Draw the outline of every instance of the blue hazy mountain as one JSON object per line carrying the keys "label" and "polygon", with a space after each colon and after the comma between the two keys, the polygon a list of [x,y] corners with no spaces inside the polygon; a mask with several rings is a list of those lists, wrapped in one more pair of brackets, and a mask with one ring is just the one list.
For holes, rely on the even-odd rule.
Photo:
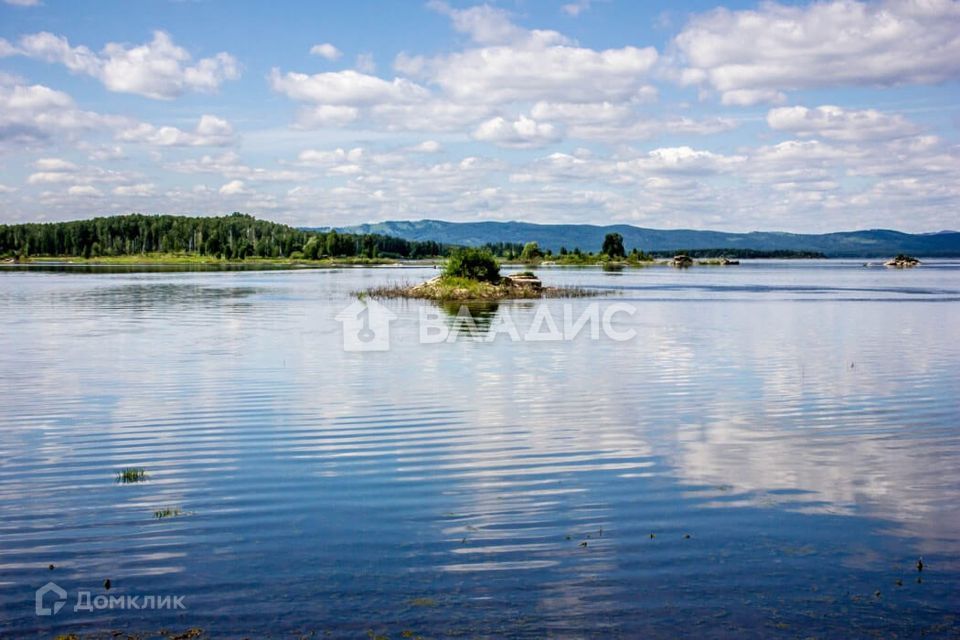
{"label": "blue hazy mountain", "polygon": [[949,231],[921,234],[912,234],[880,229],[814,234],[775,232],[734,233],[717,231],[676,229],[660,230],[621,224],[604,226],[581,224],[537,224],[521,222],[450,222],[435,220],[393,221],[337,228],[345,232],[385,234],[411,240],[430,240],[451,244],[472,246],[501,242],[523,243],[533,241],[556,252],[562,247],[596,251],[601,247],[605,234],[613,232],[621,233],[628,251],[634,247],[647,251],[671,251],[705,249],[749,249],[763,251],[781,250],[819,252],[831,257],[882,257],[902,253],[932,257],[960,256],[960,232]]}

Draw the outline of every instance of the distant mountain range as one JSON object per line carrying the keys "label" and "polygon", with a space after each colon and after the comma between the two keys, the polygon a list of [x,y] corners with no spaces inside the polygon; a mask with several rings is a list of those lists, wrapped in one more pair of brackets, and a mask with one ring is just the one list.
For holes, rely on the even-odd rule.
{"label": "distant mountain range", "polygon": [[960,232],[950,231],[922,234],[910,234],[884,229],[816,234],[800,234],[780,232],[733,233],[703,230],[659,230],[620,224],[604,226],[580,224],[536,224],[520,222],[470,222],[460,223],[432,220],[392,221],[341,228],[337,230],[354,233],[376,233],[412,240],[428,240],[451,244],[472,246],[502,242],[522,243],[533,241],[556,252],[562,247],[598,251],[607,233],[616,232],[622,235],[627,249],[638,248],[645,251],[673,251],[707,249],[748,249],[762,251],[797,251],[818,252],[830,257],[886,257],[901,253],[931,257],[960,257]]}

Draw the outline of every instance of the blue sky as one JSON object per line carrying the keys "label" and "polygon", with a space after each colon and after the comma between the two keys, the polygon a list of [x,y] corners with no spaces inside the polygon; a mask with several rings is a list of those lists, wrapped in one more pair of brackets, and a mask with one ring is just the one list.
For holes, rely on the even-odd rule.
{"label": "blue sky", "polygon": [[478,3],[450,2],[252,3],[209,0],[76,3],[53,0],[0,0],[0,222],[71,219],[132,211],[216,215],[237,210],[296,225],[340,225],[389,219],[508,220],[634,224],[647,227],[811,231],[885,227],[920,232],[960,227],[960,1],[773,3],[648,3],[591,0]]}

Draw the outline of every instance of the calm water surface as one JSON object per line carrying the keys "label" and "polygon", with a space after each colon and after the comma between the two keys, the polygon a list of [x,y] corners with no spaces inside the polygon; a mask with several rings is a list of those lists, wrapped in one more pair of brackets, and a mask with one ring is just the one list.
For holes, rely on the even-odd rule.
{"label": "calm water surface", "polygon": [[[336,315],[354,300],[350,293],[374,284],[425,279],[433,269],[386,269],[261,272],[97,273],[0,270],[0,638],[49,637],[59,633],[201,627],[215,637],[366,637],[368,630],[398,639],[406,630],[428,637],[866,637],[956,637],[960,630],[960,262],[934,261],[916,270],[896,271],[839,261],[755,262],[735,268],[651,269],[610,274],[595,270],[543,270],[546,282],[606,287],[604,298],[546,302],[558,320],[565,305],[634,303],[636,316],[617,315],[617,327],[637,331],[630,342],[580,337],[559,342],[476,341],[465,335],[453,343],[418,344],[420,302],[394,301],[389,352],[346,352]],[[108,577],[112,595],[183,596],[186,611],[74,610],[78,590],[101,596]],[[53,617],[35,615],[34,590],[52,580],[70,593],[66,607]],[[538,309],[528,301],[484,309],[485,322],[507,313],[523,331]],[[146,469],[146,482],[118,485],[115,472],[127,466]]]}

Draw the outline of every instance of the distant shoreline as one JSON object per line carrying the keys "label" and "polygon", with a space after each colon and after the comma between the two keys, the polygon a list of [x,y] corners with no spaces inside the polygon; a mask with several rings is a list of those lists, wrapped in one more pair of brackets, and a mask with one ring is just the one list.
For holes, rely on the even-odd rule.
{"label": "distant shoreline", "polygon": [[[446,258],[403,259],[352,257],[327,257],[314,260],[299,258],[264,258],[228,259],[192,254],[146,253],[148,254],[91,257],[60,255],[39,255],[26,257],[12,262],[7,259],[0,264],[37,265],[127,265],[131,266],[178,265],[218,265],[251,266],[255,265],[274,266],[323,267],[435,266],[443,264]],[[540,260],[532,262],[503,259],[501,265],[515,267],[532,266],[539,267],[601,267],[607,264],[602,261],[565,262],[554,260]],[[630,262],[616,263],[620,266],[642,268],[669,263],[667,252],[657,252],[657,260],[635,263]],[[744,259],[812,260],[823,259],[837,259],[819,255],[772,256],[762,255]],[[691,252],[691,257],[708,260],[714,256],[709,252]],[[877,255],[876,260],[888,258]]]}
{"label": "distant shoreline", "polygon": [[[683,254],[695,259],[814,258],[886,259],[899,254],[934,257],[960,257],[960,233],[906,234],[885,229],[815,235],[774,232],[730,233],[712,231],[644,229],[627,225],[536,225],[525,223],[446,223],[438,221],[360,225],[355,233],[303,229],[235,213],[224,217],[127,214],[64,222],[0,224],[0,259],[44,256],[67,260],[96,260],[145,261],[155,265],[154,254],[170,255],[162,260],[178,264],[250,260],[302,264],[389,264],[442,258],[459,247],[482,247],[508,263],[533,257],[562,264],[592,264],[602,255],[607,236],[619,238],[619,250],[609,257],[641,261]],[[537,251],[525,254],[528,244]]]}
{"label": "distant shoreline", "polygon": [[[322,258],[316,260],[285,258],[220,259],[208,256],[154,253],[150,254],[85,258],[81,256],[33,256],[16,261],[0,260],[0,267],[71,268],[122,267],[134,270],[138,268],[191,267],[231,270],[291,270],[355,268],[421,268],[440,267],[444,262],[444,258],[411,259],[363,258],[359,257],[343,258]],[[606,270],[641,269],[671,266],[671,260],[659,258],[655,261],[614,263],[595,262],[565,263],[547,260],[531,263],[515,260],[502,260],[500,265],[510,268],[565,269],[602,269]],[[868,258],[797,257],[767,257],[742,259],[747,263],[764,260],[789,261],[803,261],[822,260],[861,263],[865,266],[881,266],[890,256],[879,256]],[[708,267],[721,266],[714,260],[699,257],[695,266]],[[942,257],[926,258],[923,260],[951,259]]]}
{"label": "distant shoreline", "polygon": [[625,224],[534,223],[515,221],[481,221],[455,222],[428,220],[388,221],[377,223],[335,227],[343,233],[375,233],[417,241],[426,239],[452,245],[482,246],[488,244],[536,241],[543,251],[550,249],[556,254],[564,247],[569,250],[578,247],[585,250],[600,246],[606,234],[619,233],[625,247],[638,247],[648,254],[674,251],[691,255],[691,251],[803,251],[820,253],[830,258],[887,258],[902,253],[918,256],[939,257],[960,257],[960,231],[940,231],[928,233],[907,233],[889,229],[868,229],[814,233],[771,231],[740,232],[676,228],[664,229],[641,227]]}
{"label": "distant shoreline", "polygon": [[[194,254],[177,254],[149,253],[136,255],[104,256],[87,258],[82,256],[54,256],[46,255],[32,256],[11,262],[7,261],[1,264],[13,265],[112,266],[116,265],[129,266],[197,265],[206,266],[236,266],[321,267],[390,266],[396,264],[397,260],[382,258],[364,258],[360,257],[326,258],[314,260],[298,258],[267,258],[225,259]],[[435,262],[431,260],[403,260],[412,264],[422,264],[428,266]]]}

